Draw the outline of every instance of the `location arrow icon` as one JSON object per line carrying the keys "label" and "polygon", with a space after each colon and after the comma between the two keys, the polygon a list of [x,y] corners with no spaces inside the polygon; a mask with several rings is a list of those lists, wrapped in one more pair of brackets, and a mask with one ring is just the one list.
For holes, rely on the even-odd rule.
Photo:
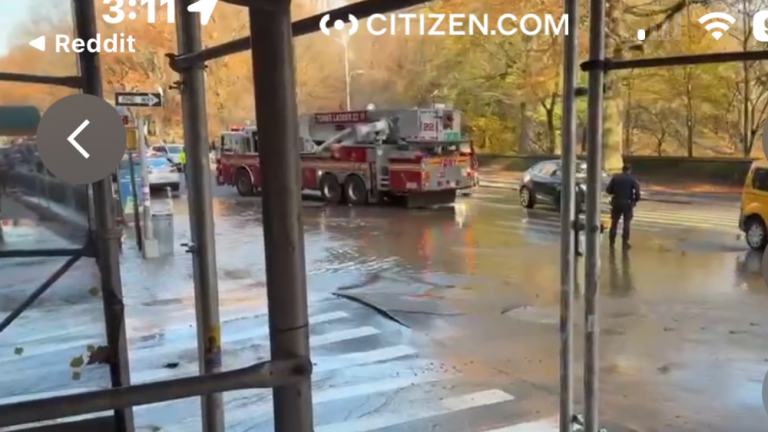
{"label": "location arrow icon", "polygon": [[45,40],[45,36],[41,36],[29,42],[29,45],[39,50],[44,52],[46,50],[45,46],[46,42]]}
{"label": "location arrow icon", "polygon": [[190,12],[200,12],[201,24],[205,25],[208,23],[218,1],[219,0],[200,0],[195,3],[188,6],[187,10]]}

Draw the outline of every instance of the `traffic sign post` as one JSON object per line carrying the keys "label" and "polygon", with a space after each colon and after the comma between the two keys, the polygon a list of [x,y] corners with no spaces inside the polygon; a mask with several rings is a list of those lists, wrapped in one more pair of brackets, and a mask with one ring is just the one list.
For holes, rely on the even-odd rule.
{"label": "traffic sign post", "polygon": [[144,240],[143,243],[143,253],[145,258],[157,258],[159,255],[158,245],[154,237],[151,220],[151,204],[149,175],[147,161],[147,150],[144,118],[137,116],[138,136],[138,149],[141,173],[142,191],[141,197],[142,199],[142,212]]}
{"label": "traffic sign post", "polygon": [[[143,227],[142,250],[144,258],[156,258],[159,253],[153,233],[151,221],[151,205],[149,176],[147,164],[147,123],[145,117],[135,115],[136,143],[129,142],[129,147],[133,144],[134,148],[138,153],[140,164],[142,189],[141,194]],[[162,107],[162,93],[158,92],[115,92],[115,106],[120,107],[138,107],[153,108]],[[133,166],[133,160],[131,156],[131,166]]]}
{"label": "traffic sign post", "polygon": [[163,98],[161,93],[155,92],[140,92],[136,93],[122,92],[115,92],[115,105],[119,107],[162,107]]}

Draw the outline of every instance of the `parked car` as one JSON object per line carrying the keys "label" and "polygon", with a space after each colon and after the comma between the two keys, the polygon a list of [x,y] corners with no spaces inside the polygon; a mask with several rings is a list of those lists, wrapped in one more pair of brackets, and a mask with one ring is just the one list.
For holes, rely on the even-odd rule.
{"label": "parked car", "polygon": [[157,157],[147,159],[147,166],[150,184],[150,188],[155,189],[162,189],[168,187],[170,187],[173,192],[179,192],[182,175],[179,171],[178,167],[171,163],[170,159],[163,157]]}
{"label": "parked car", "polygon": [[[168,187],[174,192],[179,192],[182,174],[166,157],[148,157],[146,161],[149,180],[150,189],[163,189]],[[134,157],[134,172],[137,177],[141,176],[141,166],[138,157]],[[125,156],[121,162],[121,170],[128,168],[128,161],[129,157]]]}
{"label": "parked car", "polygon": [[184,148],[183,144],[161,144],[157,145],[150,146],[150,151],[153,152],[164,155],[166,157],[175,165],[179,166],[179,158]]}
{"label": "parked car", "polygon": [[[550,205],[559,211],[561,200],[562,176],[561,160],[549,160],[535,164],[524,173],[519,191],[520,206],[531,209],[540,204]],[[575,200],[577,213],[583,212],[585,208],[586,192],[586,178],[587,166],[586,162],[577,161],[575,174],[576,180],[576,193]],[[602,172],[602,186],[603,192],[610,179],[607,173]]]}

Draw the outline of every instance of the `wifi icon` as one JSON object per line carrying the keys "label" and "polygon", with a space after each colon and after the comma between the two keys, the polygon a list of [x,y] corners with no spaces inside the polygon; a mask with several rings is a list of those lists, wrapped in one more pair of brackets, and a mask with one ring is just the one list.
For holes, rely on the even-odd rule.
{"label": "wifi icon", "polygon": [[[723,32],[727,31],[731,25],[720,22],[715,21],[705,25],[705,29],[708,31],[711,31],[711,35],[717,40],[718,40],[723,36]],[[727,21],[731,24],[735,23],[736,19],[728,14],[720,12],[713,12],[705,15],[698,20],[702,24],[715,19],[719,19]],[[714,28],[719,30],[712,31]]]}

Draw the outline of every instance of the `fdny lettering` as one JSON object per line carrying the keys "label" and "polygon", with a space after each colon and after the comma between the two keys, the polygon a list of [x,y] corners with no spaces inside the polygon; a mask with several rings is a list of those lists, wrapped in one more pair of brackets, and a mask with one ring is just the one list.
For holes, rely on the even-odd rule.
{"label": "fdny lettering", "polygon": [[352,123],[367,122],[367,111],[358,111],[356,112],[347,112],[329,113],[315,114],[315,123]]}

